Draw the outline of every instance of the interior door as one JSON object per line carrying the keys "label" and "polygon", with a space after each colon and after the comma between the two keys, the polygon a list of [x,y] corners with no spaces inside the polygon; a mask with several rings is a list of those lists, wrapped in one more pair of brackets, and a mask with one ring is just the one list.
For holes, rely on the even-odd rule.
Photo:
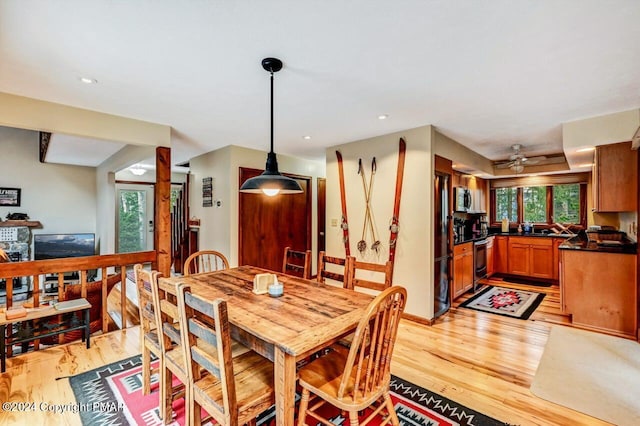
{"label": "interior door", "polygon": [[326,178],[318,178],[317,181],[317,252],[325,251],[326,243],[326,228],[325,230],[326,222]]}
{"label": "interior door", "polygon": [[[284,250],[288,246],[296,250],[304,250],[311,249],[311,222],[312,206],[310,189],[311,177],[286,175],[297,180],[302,188],[304,193],[296,194],[281,194],[271,197],[262,194],[240,193],[239,202],[239,252],[238,261],[239,265],[251,265],[281,272]],[[244,168],[240,168],[240,185],[246,180],[262,173],[262,170]]]}
{"label": "interior door", "polygon": [[131,252],[153,250],[154,248],[154,186],[143,184],[116,184],[117,203],[116,224],[116,251],[119,253],[127,253]]}

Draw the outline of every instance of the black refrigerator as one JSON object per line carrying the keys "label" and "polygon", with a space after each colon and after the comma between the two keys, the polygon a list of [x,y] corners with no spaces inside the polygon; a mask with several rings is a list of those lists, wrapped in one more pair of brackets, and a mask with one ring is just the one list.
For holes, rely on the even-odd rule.
{"label": "black refrigerator", "polygon": [[449,250],[449,230],[450,210],[449,187],[450,175],[437,172],[435,174],[434,199],[434,237],[435,245],[434,255],[435,259],[434,270],[434,318],[443,314],[450,308],[450,274],[451,256]]}

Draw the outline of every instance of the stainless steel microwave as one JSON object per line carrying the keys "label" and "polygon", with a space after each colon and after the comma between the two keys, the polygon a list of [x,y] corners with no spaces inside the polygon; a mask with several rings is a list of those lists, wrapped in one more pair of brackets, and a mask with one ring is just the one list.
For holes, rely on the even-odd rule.
{"label": "stainless steel microwave", "polygon": [[455,194],[454,198],[455,202],[455,211],[468,211],[471,207],[471,192],[467,188],[459,187],[455,187]]}

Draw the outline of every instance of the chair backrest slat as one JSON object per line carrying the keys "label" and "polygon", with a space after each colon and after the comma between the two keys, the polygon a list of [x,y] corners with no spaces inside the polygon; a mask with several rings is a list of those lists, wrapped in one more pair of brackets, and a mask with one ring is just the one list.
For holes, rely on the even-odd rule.
{"label": "chair backrest slat", "polygon": [[229,263],[226,257],[220,252],[213,250],[201,250],[190,255],[185,261],[183,269],[184,276],[196,273],[212,272],[220,270],[229,269]]}
{"label": "chair backrest slat", "polygon": [[220,379],[221,373],[219,365],[217,358],[213,357],[209,354],[198,347],[194,345],[191,349],[191,355],[194,362],[201,366],[211,374]]}
{"label": "chair backrest slat", "polygon": [[311,257],[312,253],[311,250],[302,251],[294,250],[290,247],[286,247],[284,251],[282,272],[289,275],[292,275],[307,279],[311,278]]}
{"label": "chair backrest slat", "polygon": [[142,264],[136,264],[134,267],[134,273],[138,297],[140,324],[143,334],[144,335],[158,328],[157,318],[154,306],[151,284],[157,280],[157,271],[144,270]]}
{"label": "chair backrest slat", "polygon": [[[350,271],[350,266],[348,259],[325,255],[327,254],[323,251],[319,252],[318,265],[317,281],[323,283],[328,279],[342,283],[344,288],[349,288],[351,276]],[[331,270],[327,268],[333,268]]]}
{"label": "chair backrest slat", "polygon": [[393,286],[385,290],[374,299],[369,306],[366,314],[360,321],[356,329],[342,377],[338,393],[338,398],[348,398],[355,401],[361,396],[387,385],[390,379],[390,363],[397,334],[397,329],[406,303],[407,293],[403,287]]}
{"label": "chair backrest slat", "polygon": [[[219,379],[223,398],[223,405],[217,413],[210,413],[216,418],[227,418],[230,424],[236,424],[239,415],[232,358],[230,330],[226,302],[221,299],[210,301],[191,293],[189,287],[181,283],[178,287],[178,305],[181,327],[183,331],[182,340],[188,371],[189,380],[193,383],[201,378],[201,367]],[[198,337],[209,344],[198,346]]]}
{"label": "chair backrest slat", "polygon": [[[379,264],[361,261],[356,260],[354,256],[350,256],[348,262],[350,265],[349,270],[351,274],[350,286],[345,288],[355,289],[358,287],[371,289],[373,290],[382,291],[391,286],[392,270],[393,266],[390,260],[383,264]],[[369,271],[364,273],[370,276],[375,275],[378,277],[376,281],[358,276],[358,271]]]}
{"label": "chair backrest slat", "polygon": [[217,337],[215,333],[210,326],[204,324],[196,318],[191,318],[188,320],[189,332],[201,339],[210,345],[217,348]]}

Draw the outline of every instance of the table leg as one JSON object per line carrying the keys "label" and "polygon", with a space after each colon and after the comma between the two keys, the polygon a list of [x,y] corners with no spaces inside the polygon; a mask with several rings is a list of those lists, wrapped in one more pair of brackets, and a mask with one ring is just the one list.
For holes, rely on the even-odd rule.
{"label": "table leg", "polygon": [[284,352],[279,347],[274,347],[274,370],[275,392],[276,418],[276,424],[281,425],[294,426],[296,370],[296,366],[295,357]]}
{"label": "table leg", "polygon": [[0,325],[0,344],[1,368],[1,372],[4,373],[6,369],[6,358],[5,347],[6,331],[6,327],[3,323],[3,325]]}

